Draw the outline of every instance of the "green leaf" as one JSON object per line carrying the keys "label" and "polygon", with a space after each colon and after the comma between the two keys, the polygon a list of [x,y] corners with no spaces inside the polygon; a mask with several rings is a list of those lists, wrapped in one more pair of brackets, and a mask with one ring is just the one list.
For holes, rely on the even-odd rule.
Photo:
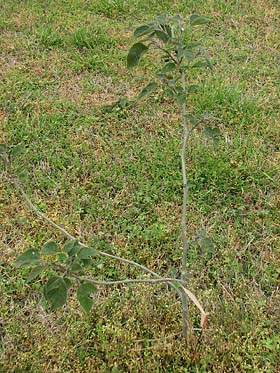
{"label": "green leaf", "polygon": [[23,253],[17,258],[15,262],[15,266],[18,268],[22,267],[22,266],[36,263],[40,263],[40,257],[39,250],[37,249],[29,249]]}
{"label": "green leaf", "polygon": [[137,38],[148,34],[154,30],[154,28],[150,25],[143,25],[139,27],[134,31],[134,37]]}
{"label": "green leaf", "polygon": [[108,105],[104,105],[102,108],[107,112],[113,112],[114,109],[118,109],[119,108],[124,109],[128,107],[131,103],[131,101],[126,97],[121,97],[118,101],[111,103],[113,104]]}
{"label": "green leaf", "polygon": [[151,82],[145,87],[144,88],[138,96],[139,99],[145,96],[146,95],[151,94],[158,86],[159,85],[155,82]]}
{"label": "green leaf", "polygon": [[205,136],[212,140],[216,144],[218,143],[221,137],[221,132],[219,128],[217,127],[206,127],[204,130],[204,132]]}
{"label": "green leaf", "polygon": [[67,297],[67,286],[65,282],[62,278],[57,277],[53,277],[49,279],[49,280],[43,288],[43,294],[48,303],[50,304],[51,310],[54,310],[61,307],[66,303]]}
{"label": "green leaf", "polygon": [[60,263],[62,264],[63,263],[68,259],[68,255],[66,253],[62,252],[58,252],[57,254],[57,258],[59,262]]}
{"label": "green leaf", "polygon": [[177,102],[182,105],[186,100],[186,96],[185,93],[179,93],[177,96]]}
{"label": "green leaf", "polygon": [[144,52],[148,51],[148,47],[141,43],[135,43],[130,49],[127,58],[127,64],[128,68],[130,68],[138,65],[140,59]]}
{"label": "green leaf", "polygon": [[159,30],[155,30],[154,34],[155,34],[157,38],[165,43],[169,40],[170,37],[169,36],[166,32]]}
{"label": "green leaf", "polygon": [[164,27],[166,25],[167,19],[167,15],[165,14],[161,14],[156,20],[156,24],[160,24],[161,27]]}
{"label": "green leaf", "polygon": [[97,250],[94,249],[90,247],[82,247],[78,253],[77,255],[79,259],[86,259],[92,256],[95,256],[97,254]]}
{"label": "green leaf", "polygon": [[192,65],[192,68],[195,68],[208,67],[208,65],[206,61],[198,61]]}
{"label": "green leaf", "polygon": [[167,63],[166,63],[160,72],[161,73],[165,74],[166,73],[176,70],[176,64],[173,62],[169,62]]}
{"label": "green leaf", "polygon": [[72,283],[70,279],[69,278],[65,278],[65,276],[63,279],[68,290],[72,285]]}
{"label": "green leaf", "polygon": [[206,24],[212,21],[208,18],[207,17],[196,14],[194,14],[190,16],[190,25],[193,26]]}
{"label": "green leaf", "polygon": [[69,256],[73,256],[76,255],[80,247],[79,243],[80,242],[76,239],[68,241],[63,245],[63,251],[69,255]]}
{"label": "green leaf", "polygon": [[78,246],[79,241],[76,239],[72,240],[66,241],[64,245],[63,246],[63,251],[67,253],[69,253],[77,244]]}
{"label": "green leaf", "polygon": [[77,262],[74,262],[71,267],[70,270],[73,272],[79,272],[83,271],[83,270],[82,266]]}
{"label": "green leaf", "polygon": [[40,306],[42,306],[45,311],[49,310],[48,309],[48,304],[46,299],[43,294],[40,298],[39,302]]}
{"label": "green leaf", "polygon": [[190,49],[184,49],[184,53],[183,53],[185,57],[187,60],[188,61],[192,61],[195,57],[195,56],[192,50]]}
{"label": "green leaf", "polygon": [[96,288],[94,284],[87,282],[80,285],[77,290],[77,298],[81,306],[85,312],[85,313],[89,313],[93,305],[93,301],[90,297],[91,294],[95,292],[96,292]]}
{"label": "green leaf", "polygon": [[169,97],[174,97],[175,93],[170,87],[166,87],[165,90],[166,95]]}
{"label": "green leaf", "polygon": [[43,245],[41,252],[42,255],[48,255],[55,254],[60,251],[56,242],[54,241],[49,241]]}
{"label": "green leaf", "polygon": [[176,51],[178,59],[181,60],[184,55],[185,49],[179,46],[178,47]]}
{"label": "green leaf", "polygon": [[182,86],[177,85],[175,88],[175,89],[178,95],[179,94],[183,94],[184,92],[183,88],[182,87]]}
{"label": "green leaf", "polygon": [[88,267],[92,264],[92,260],[90,259],[82,259],[80,260],[84,267]]}
{"label": "green leaf", "polygon": [[186,43],[184,47],[186,49],[190,49],[201,46],[201,45],[200,41],[191,41],[187,43]]}
{"label": "green leaf", "polygon": [[165,24],[164,29],[170,38],[172,37],[172,29],[169,25],[166,25]]}
{"label": "green leaf", "polygon": [[35,266],[31,271],[28,277],[27,278],[27,282],[31,282],[32,281],[37,277],[38,277],[41,272],[47,267],[43,265],[37,265],[39,266]]}
{"label": "green leaf", "polygon": [[176,15],[171,17],[170,19],[176,21],[182,21],[182,19],[180,15],[178,14]]}
{"label": "green leaf", "polygon": [[194,127],[198,124],[199,120],[198,118],[190,114],[186,114],[185,116],[187,119]]}

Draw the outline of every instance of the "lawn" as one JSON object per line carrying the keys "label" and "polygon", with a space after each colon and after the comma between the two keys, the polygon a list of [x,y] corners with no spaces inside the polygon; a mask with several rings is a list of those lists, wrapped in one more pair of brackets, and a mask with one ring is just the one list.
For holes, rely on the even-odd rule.
{"label": "lawn", "polygon": [[[280,86],[280,4],[278,0],[191,0],[187,1],[123,0],[3,0],[0,5],[0,58],[2,83],[0,87],[0,143],[25,146],[26,151],[14,159],[13,172],[0,162],[0,372],[202,372],[280,372],[280,257],[279,230]],[[193,71],[187,78],[200,88],[189,97],[187,104],[190,113],[212,113],[214,125],[220,128],[223,137],[217,145],[206,139],[198,131],[193,134],[187,154],[187,172],[191,184],[188,211],[188,233],[191,238],[204,229],[215,244],[213,250],[190,249],[188,256],[188,286],[197,296],[210,315],[208,325],[201,337],[195,330],[188,346],[181,336],[180,299],[164,285],[139,285],[100,287],[94,297],[94,310],[86,316],[79,306],[74,293],[62,309],[49,313],[43,307],[40,290],[46,279],[45,274],[30,284],[26,280],[29,270],[14,268],[15,257],[29,248],[40,248],[49,238],[64,244],[65,237],[33,213],[13,184],[14,174],[18,174],[25,191],[39,210],[81,240],[101,250],[136,261],[165,276],[179,276],[181,261],[180,227],[182,190],[180,163],[181,133],[178,106],[161,92],[127,107],[103,108],[123,97],[133,99],[150,79],[155,68],[153,60],[146,54],[138,69],[126,69],[126,54],[133,41],[133,32],[136,27],[162,14],[179,14],[186,18],[195,12],[211,17],[212,23],[194,33],[207,47],[213,63],[213,73]],[[97,256],[87,273],[95,278],[112,280],[141,277],[141,271]],[[190,307],[193,327],[199,328],[198,311]]]}

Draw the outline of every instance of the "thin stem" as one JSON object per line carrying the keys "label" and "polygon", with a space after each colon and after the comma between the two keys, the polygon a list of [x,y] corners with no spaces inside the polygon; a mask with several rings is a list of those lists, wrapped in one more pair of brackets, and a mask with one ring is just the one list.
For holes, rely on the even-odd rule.
{"label": "thin stem", "polygon": [[196,307],[197,307],[201,314],[201,325],[202,329],[204,328],[208,317],[208,314],[204,310],[200,303],[196,297],[191,291],[187,289],[182,285],[183,281],[179,279],[173,278],[168,278],[152,279],[154,278],[146,279],[132,279],[118,280],[106,281],[96,280],[84,277],[79,276],[72,273],[71,272],[71,276],[75,278],[81,282],[89,282],[95,285],[100,286],[112,286],[124,284],[139,283],[153,284],[156,283],[166,283],[171,284],[172,282],[176,282],[181,285],[182,292],[185,296],[190,298]]}
{"label": "thin stem", "polygon": [[[181,219],[182,239],[183,246],[182,263],[182,267],[181,278],[183,282],[184,287],[188,286],[187,285],[187,260],[188,244],[186,232],[186,221],[187,207],[188,189],[188,185],[186,171],[186,160],[185,162],[186,155],[186,151],[188,140],[190,133],[187,123],[186,110],[186,100],[182,104],[182,110],[183,132],[183,140],[181,152],[181,166],[182,170],[183,192],[182,215]],[[182,296],[182,311],[183,323],[182,328],[184,337],[187,338],[188,332],[188,327],[187,323],[189,315],[188,310],[188,300],[186,295],[183,291]],[[185,94],[186,90],[185,71],[183,69],[181,72],[181,78],[183,91]]]}
{"label": "thin stem", "polygon": [[[181,287],[176,290],[180,291],[181,290],[186,296],[190,298],[194,305],[197,307],[201,314],[201,324],[202,328],[204,328],[209,314],[205,312],[202,306],[196,297],[191,291],[184,287],[182,279],[172,278],[159,278],[139,279],[135,279],[113,280],[96,280],[77,275],[72,272],[68,275],[75,278],[80,282],[89,282],[99,286],[111,286],[124,284],[139,283],[153,284],[156,283],[166,283],[171,284],[175,287],[174,282]],[[68,270],[65,267],[57,263],[56,269],[64,273]]]}
{"label": "thin stem", "polygon": [[124,284],[141,283],[151,284],[156,283],[166,283],[175,282],[182,283],[182,280],[174,278],[163,278],[157,279],[153,278],[145,279],[130,279],[118,280],[106,281],[96,280],[79,276],[77,275],[71,274],[71,276],[82,281],[93,283],[93,284],[103,286],[120,285]]}

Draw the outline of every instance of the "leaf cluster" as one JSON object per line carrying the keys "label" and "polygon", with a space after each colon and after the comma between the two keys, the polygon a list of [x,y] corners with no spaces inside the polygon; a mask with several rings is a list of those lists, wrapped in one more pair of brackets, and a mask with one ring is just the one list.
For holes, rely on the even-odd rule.
{"label": "leaf cluster", "polygon": [[[139,26],[134,33],[134,37],[140,40],[133,44],[129,51],[127,58],[127,66],[131,68],[138,65],[143,55],[150,50],[157,49],[160,53],[161,69],[156,72],[156,80],[149,83],[142,91],[138,97],[141,98],[155,91],[158,87],[163,86],[167,95],[176,99],[181,104],[185,99],[185,93],[179,79],[182,72],[190,69],[204,67],[212,68],[210,60],[205,48],[201,45],[199,41],[186,41],[188,29],[185,29],[185,21],[178,15],[171,17],[163,16],[149,23]],[[210,18],[194,14],[189,17],[188,28],[210,23]]]}
{"label": "leaf cluster", "polygon": [[[31,270],[27,279],[28,282],[35,280],[37,278],[49,268],[53,273],[43,287],[42,294],[50,309],[54,310],[63,306],[67,302],[68,291],[73,285],[73,279],[78,280],[79,284],[77,288],[77,298],[81,306],[86,313],[90,312],[93,305],[93,300],[91,296],[96,290],[95,284],[85,281],[80,281],[79,276],[83,274],[87,266],[91,264],[91,258],[96,255],[96,250],[89,247],[81,246],[77,240],[70,240],[65,243],[61,250],[55,241],[47,241],[40,250],[36,249],[28,249],[17,258],[14,265],[18,268],[25,266],[31,266]],[[44,257],[53,256],[54,258],[52,263],[44,261]]]}
{"label": "leaf cluster", "polygon": [[[192,14],[187,22],[177,15],[171,17],[165,16],[161,16],[156,20],[140,26],[134,32],[134,37],[139,40],[131,46],[127,58],[127,66],[130,68],[137,66],[145,53],[154,49],[160,52],[160,63],[161,67],[156,71],[154,79],[145,86],[137,98],[139,99],[151,94],[159,89],[163,89],[166,95],[177,102],[180,106],[185,105],[187,96],[198,89],[197,85],[182,80],[182,75],[186,75],[189,70],[197,68],[207,68],[212,70],[212,65],[208,54],[204,46],[201,45],[200,41],[190,40],[190,29],[197,26],[208,24],[211,20],[204,16],[196,14]],[[208,113],[201,115],[185,114],[189,127],[190,132],[203,123],[208,123],[211,118]],[[219,142],[221,135],[219,128],[211,126],[207,126],[203,131],[205,136],[216,144]]]}

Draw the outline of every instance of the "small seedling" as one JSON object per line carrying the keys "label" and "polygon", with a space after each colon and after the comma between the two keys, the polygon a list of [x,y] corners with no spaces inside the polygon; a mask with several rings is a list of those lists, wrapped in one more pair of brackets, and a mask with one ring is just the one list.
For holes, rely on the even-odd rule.
{"label": "small seedling", "polygon": [[[14,183],[20,192],[24,200],[35,213],[69,239],[61,248],[55,241],[50,241],[44,244],[41,250],[30,248],[18,257],[15,263],[15,267],[31,266],[31,271],[27,281],[32,281],[40,276],[50,273],[48,280],[43,287],[42,294],[47,305],[52,311],[64,305],[67,299],[69,288],[75,287],[77,291],[77,298],[81,306],[86,313],[90,312],[94,304],[92,296],[98,286],[111,286],[134,283],[144,284],[163,283],[168,284],[182,298],[183,334],[185,338],[189,335],[188,329],[189,319],[187,298],[191,300],[199,310],[201,314],[201,329],[205,328],[207,318],[207,314],[193,293],[187,290],[187,259],[188,249],[192,242],[187,236],[186,228],[187,217],[188,180],[186,170],[186,152],[189,139],[195,128],[207,118],[195,116],[187,112],[187,99],[196,86],[187,83],[187,74],[191,69],[205,67],[211,69],[212,67],[206,51],[198,42],[190,40],[186,29],[186,24],[180,16],[170,17],[161,17],[154,21],[138,27],[134,33],[134,37],[139,40],[130,48],[127,58],[127,66],[131,68],[138,65],[144,53],[154,52],[159,59],[161,67],[155,74],[155,79],[147,84],[137,98],[143,98],[161,87],[166,94],[177,102],[180,108],[183,128],[181,158],[183,193],[181,229],[182,235],[182,265],[181,278],[165,278],[141,264],[91,247],[81,242],[59,225],[55,223],[42,213],[32,202],[26,194],[18,180],[14,177]],[[89,265],[94,266],[96,256],[101,256],[115,260],[137,268],[151,277],[111,281],[103,281],[85,277],[86,272]],[[12,160],[16,148],[8,147],[3,145],[0,149],[0,154],[9,166],[12,174]],[[195,14],[191,16],[188,22],[188,28],[206,24],[210,19]],[[213,129],[207,131],[209,137],[213,133],[216,139],[218,130]]]}

